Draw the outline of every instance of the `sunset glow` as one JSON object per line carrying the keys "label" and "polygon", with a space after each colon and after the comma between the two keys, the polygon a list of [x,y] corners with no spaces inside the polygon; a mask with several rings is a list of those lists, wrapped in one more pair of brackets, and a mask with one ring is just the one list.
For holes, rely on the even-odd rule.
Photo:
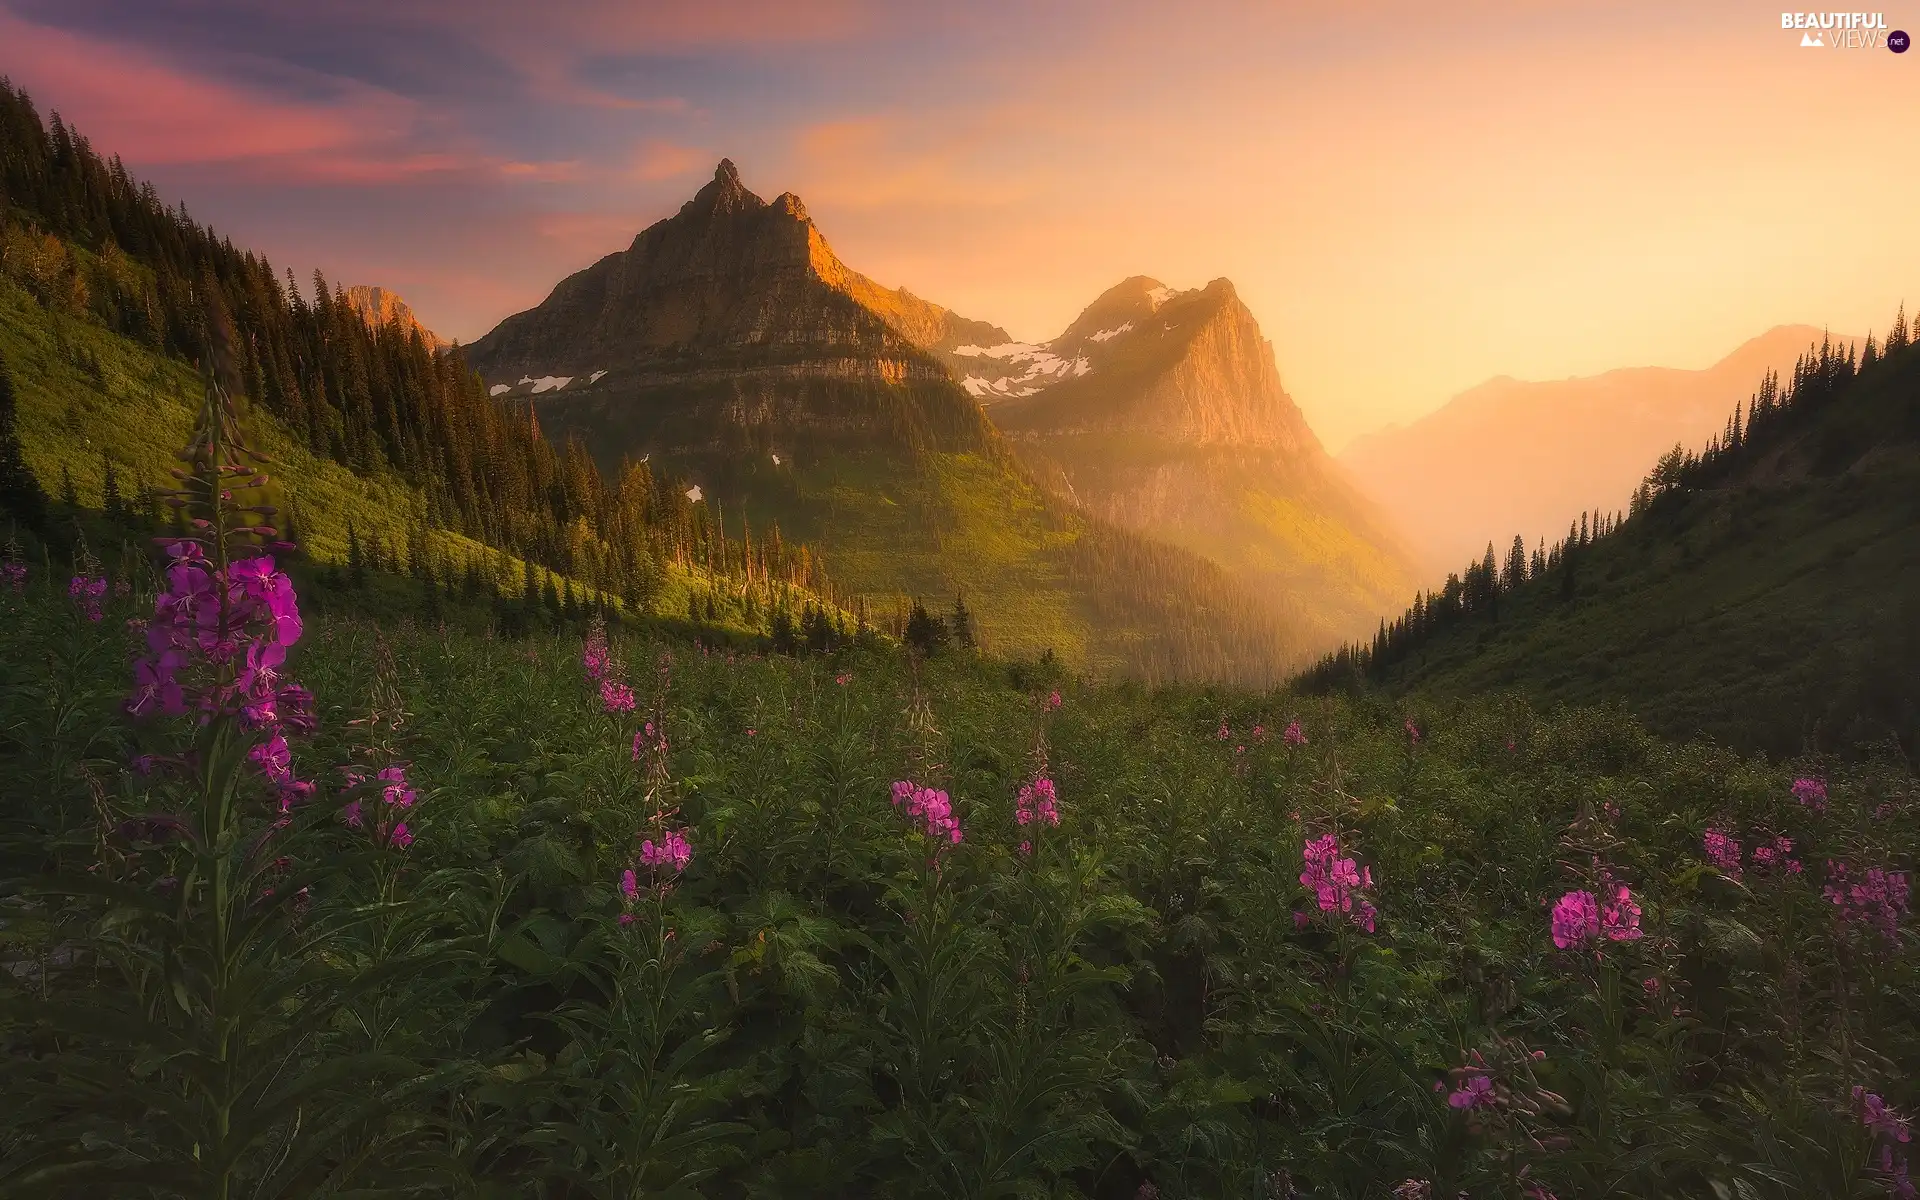
{"label": "sunset glow", "polygon": [[[1775,11],[1752,4],[1189,5],[557,4],[539,6],[341,0],[271,15],[238,0],[8,0],[0,5],[0,70],[213,225],[296,271],[395,289],[439,333],[470,341],[683,202],[725,154],[760,195],[796,191],[843,258],[874,277],[1035,341],[1055,336],[1100,290],[1133,273],[1189,288],[1229,276],[1274,343],[1284,381],[1329,449],[1390,422],[1405,422],[1492,375],[1548,379],[1630,365],[1706,366],[1762,330],[1791,321],[1858,331],[1882,326],[1920,270],[1910,211],[1920,168],[1910,151],[1920,55],[1804,47]],[[1920,24],[1918,11],[1885,14],[1892,27]]]}

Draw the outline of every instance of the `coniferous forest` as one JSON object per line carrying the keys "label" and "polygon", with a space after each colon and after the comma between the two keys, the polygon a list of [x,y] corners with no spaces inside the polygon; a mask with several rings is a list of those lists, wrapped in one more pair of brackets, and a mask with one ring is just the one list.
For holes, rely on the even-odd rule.
{"label": "coniferous forest", "polygon": [[0,89],[0,726],[0,1197],[1033,1198],[1347,1200],[1911,1197],[1920,1088],[1920,942],[1909,906],[1920,824],[1912,596],[1920,593],[1920,356],[1903,311],[1882,341],[1816,347],[1785,380],[1771,375],[1704,449],[1667,454],[1618,512],[1588,512],[1557,545],[1495,547],[1379,630],[1285,684],[1260,684],[1295,647],[1273,613],[1195,559],[1138,536],[1093,530],[1065,561],[1098,579],[1110,624],[1156,618],[1127,678],[982,646],[979,594],[900,597],[883,613],[841,590],[809,547],[727,518],[642,461],[603,469],[396,320],[372,329],[325,278],[303,282],[215,236],[9,85]]}

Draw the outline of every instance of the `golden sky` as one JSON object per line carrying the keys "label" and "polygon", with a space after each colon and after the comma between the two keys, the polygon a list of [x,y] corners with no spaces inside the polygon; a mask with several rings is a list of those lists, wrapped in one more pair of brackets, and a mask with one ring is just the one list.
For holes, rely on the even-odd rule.
{"label": "golden sky", "polygon": [[[1882,330],[1900,299],[1919,300],[1920,52],[1803,47],[1775,9],[1744,3],[973,4],[553,3],[535,23],[509,3],[334,0],[268,16],[240,0],[0,0],[0,69],[216,226],[299,271],[394,288],[439,332],[469,340],[678,205],[726,154],[761,195],[797,191],[842,258],[859,270],[1035,341],[1054,335],[1096,294],[1131,273],[1187,288],[1229,276],[1272,339],[1287,386],[1331,449],[1386,422],[1405,422],[1493,374],[1548,379],[1630,365],[1703,366],[1776,323]],[[1884,13],[1887,27],[1920,30],[1918,5]]]}

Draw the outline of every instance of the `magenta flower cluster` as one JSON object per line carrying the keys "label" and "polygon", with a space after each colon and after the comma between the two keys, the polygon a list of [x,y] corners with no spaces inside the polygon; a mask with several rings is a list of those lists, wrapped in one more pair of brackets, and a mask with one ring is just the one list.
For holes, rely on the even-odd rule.
{"label": "magenta flower cluster", "polygon": [[1891,1193],[1900,1200],[1916,1200],[1916,1190],[1909,1173],[1908,1155],[1903,1151],[1896,1155],[1895,1147],[1911,1143],[1910,1123],[1886,1104],[1879,1094],[1866,1091],[1863,1086],[1855,1085],[1851,1090],[1857,1113],[1872,1138],[1880,1143],[1879,1168]]}
{"label": "magenta flower cluster", "polygon": [[584,671],[589,681],[599,681],[605,678],[612,664],[611,654],[603,623],[596,620],[589,630],[583,644],[582,661]]}
{"label": "magenta flower cluster", "polygon": [[1742,844],[1725,832],[1717,829],[1709,828],[1703,836],[1704,849],[1710,862],[1726,876],[1738,880],[1742,874]]}
{"label": "magenta flower cluster", "polygon": [[1044,711],[1050,713],[1058,710],[1063,704],[1061,693],[1057,690],[1052,690],[1045,700],[1043,705]]}
{"label": "magenta flower cluster", "polygon": [[603,707],[608,713],[626,713],[634,711],[636,704],[635,696],[632,687],[626,684],[609,679],[601,682],[600,688]]}
{"label": "magenta flower cluster", "polygon": [[1604,905],[1593,891],[1583,890],[1566,892],[1553,906],[1551,921],[1552,939],[1560,949],[1578,948],[1603,938],[1613,941],[1634,941],[1642,938],[1643,933],[1639,926],[1642,910],[1634,901],[1626,884],[1608,883],[1602,887],[1608,898]]}
{"label": "magenta flower cluster", "polygon": [[664,758],[668,751],[668,742],[663,729],[656,726],[654,721],[648,720],[635,732],[632,743],[632,760],[638,762],[650,755]]}
{"label": "magenta flower cluster", "polygon": [[669,870],[676,874],[685,869],[691,859],[692,851],[690,843],[681,831],[667,830],[658,843],[649,838],[643,841],[639,858],[642,864],[656,871]]}
{"label": "magenta flower cluster", "polygon": [[919,786],[903,779],[892,784],[892,804],[911,818],[924,824],[924,833],[939,846],[956,845],[962,842],[963,835],[957,818],[954,814],[948,794],[944,791]]}
{"label": "magenta flower cluster", "polygon": [[[413,843],[414,837],[404,817],[416,802],[417,794],[407,781],[403,764],[392,764],[380,770],[372,777],[371,785],[378,788],[382,807],[378,809],[374,823],[376,835],[396,848],[405,850]],[[362,799],[353,799],[342,809],[341,817],[349,826],[357,829],[365,826],[367,815]],[[349,791],[369,787],[369,776],[360,768],[348,767],[343,769]]]}
{"label": "magenta flower cluster", "polygon": [[[1042,824],[1057,827],[1060,823],[1055,786],[1050,778],[1042,776],[1021,787],[1016,796],[1016,823],[1023,828],[1029,825]],[[1023,840],[1019,845],[1019,852],[1023,855],[1032,854],[1031,840]]]}
{"label": "magenta flower cluster", "polygon": [[1282,735],[1282,742],[1289,749],[1295,749],[1307,744],[1307,738],[1299,721],[1295,719],[1289,721]]}
{"label": "magenta flower cluster", "polygon": [[1825,897],[1834,904],[1843,923],[1875,929],[1891,942],[1898,939],[1898,924],[1908,909],[1910,888],[1906,873],[1877,867],[1868,869],[1860,879],[1849,879],[1849,869],[1845,864],[1829,861],[1826,866],[1829,881],[1822,891]]}
{"label": "magenta flower cluster", "polygon": [[242,558],[219,570],[197,543],[181,540],[166,546],[171,561],[146,634],[149,653],[134,662],[135,688],[125,707],[135,717],[197,714],[203,723],[219,715],[238,715],[246,728],[268,735],[251,752],[252,759],[279,792],[281,813],[312,794],[313,785],[294,779],[284,731],[306,732],[313,728],[313,697],[307,690],[283,678],[287,650],[300,638],[303,630],[291,581],[268,556]]}
{"label": "magenta flower cluster", "polygon": [[109,582],[102,576],[80,574],[72,577],[69,586],[69,596],[89,621],[98,622],[103,619],[102,600],[106,593]]}
{"label": "magenta flower cluster", "polygon": [[1792,795],[1804,806],[1818,812],[1826,812],[1828,799],[1828,790],[1825,783],[1820,779],[1808,777],[1800,777],[1795,780],[1791,788]]}
{"label": "magenta flower cluster", "polygon": [[1370,867],[1360,868],[1352,858],[1341,858],[1336,836],[1330,833],[1305,843],[1303,850],[1304,869],[1299,878],[1301,883],[1314,892],[1320,912],[1327,914],[1340,913],[1369,933],[1375,932],[1377,909],[1369,900],[1359,895],[1361,889],[1374,886]]}
{"label": "magenta flower cluster", "polygon": [[1755,846],[1751,853],[1751,859],[1755,867],[1781,871],[1787,874],[1799,874],[1802,870],[1802,864],[1789,856],[1793,848],[1793,841],[1783,836],[1777,836],[1769,843],[1763,842]]}
{"label": "magenta flower cluster", "polygon": [[198,544],[181,540],[166,547],[171,560],[146,633],[150,654],[135,662],[136,690],[127,707],[133,715],[181,715],[195,708],[206,720],[219,713],[252,710],[259,712],[293,705],[300,699],[285,690],[280,672],[288,649],[303,633],[291,582],[267,556],[240,559],[219,573]]}
{"label": "magenta flower cluster", "polygon": [[24,592],[29,570],[23,561],[0,561],[0,581],[16,593]]}

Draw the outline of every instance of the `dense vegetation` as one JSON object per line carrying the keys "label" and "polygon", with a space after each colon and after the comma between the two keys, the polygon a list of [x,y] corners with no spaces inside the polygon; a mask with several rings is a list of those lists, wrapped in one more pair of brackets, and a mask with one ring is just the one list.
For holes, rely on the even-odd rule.
{"label": "dense vegetation", "polygon": [[1562,543],[1529,554],[1517,538],[1501,563],[1492,550],[1382,629],[1370,645],[1343,649],[1306,674],[1302,682],[1319,689],[1362,681],[1462,693],[1514,687],[1542,702],[1622,699],[1658,730],[1680,736],[1707,733],[1729,744],[1787,755],[1807,749],[1920,752],[1920,348],[1911,343],[1903,310],[1883,346],[1820,346],[1800,361],[1790,381],[1767,377],[1746,408],[1700,453],[1676,448],[1655,465],[1624,516],[1586,515]]}
{"label": "dense vegetation", "polygon": [[0,813],[4,813],[1,1182],[9,1195],[244,1195],[1426,1197],[1905,1195],[1920,1053],[1907,873],[1920,819],[1911,774],[1885,766],[1803,763],[1801,776],[1706,746],[1657,741],[1617,711],[1540,714],[1516,703],[1404,709],[1373,700],[1073,684],[1048,666],[848,648],[827,660],[728,653],[626,632],[512,640],[338,617],[303,625],[294,588],[265,557],[247,493],[210,501],[254,469],[213,406],[200,422],[183,495],[199,541],[173,543],[166,571],[7,567],[0,581]]}

